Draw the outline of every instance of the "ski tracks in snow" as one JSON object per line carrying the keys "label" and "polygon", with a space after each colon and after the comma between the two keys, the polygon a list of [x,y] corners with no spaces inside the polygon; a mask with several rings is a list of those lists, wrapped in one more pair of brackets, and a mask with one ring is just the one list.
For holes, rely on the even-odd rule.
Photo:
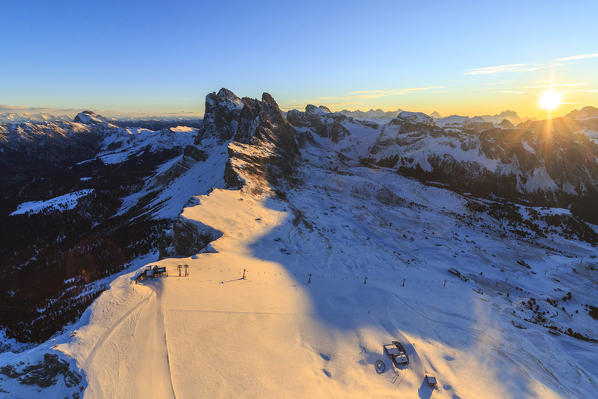
{"label": "ski tracks in snow", "polygon": [[159,290],[152,283],[141,288],[148,291],[140,300],[117,319],[106,327],[106,331],[96,341],[82,365],[88,377],[88,386],[85,392],[85,398],[126,397],[136,397],[140,394],[144,397],[169,397],[176,398],[170,367],[170,359]]}

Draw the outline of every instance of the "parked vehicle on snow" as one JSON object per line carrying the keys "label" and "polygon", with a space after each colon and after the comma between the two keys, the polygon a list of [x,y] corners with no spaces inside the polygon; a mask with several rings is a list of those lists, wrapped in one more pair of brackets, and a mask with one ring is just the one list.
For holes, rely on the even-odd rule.
{"label": "parked vehicle on snow", "polygon": [[435,377],[430,375],[426,375],[425,377],[425,381],[430,387],[434,387],[437,385],[437,381]]}
{"label": "parked vehicle on snow", "polygon": [[141,281],[145,279],[146,278],[150,278],[159,277],[164,275],[167,276],[166,267],[154,265],[153,267],[150,265],[137,276],[136,279]]}
{"label": "parked vehicle on snow", "polygon": [[383,347],[385,352],[390,358],[394,365],[398,367],[408,365],[409,363],[409,359],[406,353],[405,349],[401,343],[393,340],[391,344],[385,344]]}

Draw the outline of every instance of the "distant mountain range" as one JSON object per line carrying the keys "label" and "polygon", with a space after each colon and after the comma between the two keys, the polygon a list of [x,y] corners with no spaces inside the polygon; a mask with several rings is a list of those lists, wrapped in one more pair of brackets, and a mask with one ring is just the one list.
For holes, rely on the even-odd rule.
{"label": "distant mountain range", "polygon": [[[66,109],[43,107],[29,107],[5,105],[0,104],[0,123],[15,123],[34,122],[57,121],[71,121],[83,110],[77,109]],[[197,113],[191,112],[170,113],[160,114],[107,112],[104,116],[106,120],[115,121],[135,121],[139,122],[144,121],[184,121],[201,119]]]}
{"label": "distant mountain range", "polygon": [[395,111],[384,111],[380,109],[371,109],[367,111],[355,110],[356,111],[343,110],[338,112],[338,113],[351,117],[358,119],[390,119],[395,118],[397,114],[403,110],[399,109]]}
{"label": "distant mountain range", "polygon": [[[512,124],[517,125],[523,121],[515,111],[507,110],[494,115],[483,115],[470,117],[466,116],[453,115],[444,117],[435,111],[429,116],[440,126],[446,127],[455,126],[462,126],[467,123],[488,122],[494,124],[499,124],[506,120]],[[344,110],[336,112],[340,114],[358,119],[393,119],[404,110],[398,109],[395,111],[384,111],[380,109],[371,109],[367,111],[356,110],[354,111]]]}

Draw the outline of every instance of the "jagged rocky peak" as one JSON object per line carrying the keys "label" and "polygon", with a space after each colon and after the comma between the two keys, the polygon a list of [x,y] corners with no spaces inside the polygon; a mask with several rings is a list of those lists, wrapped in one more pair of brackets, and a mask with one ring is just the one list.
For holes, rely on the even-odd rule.
{"label": "jagged rocky peak", "polygon": [[228,143],[228,160],[223,174],[227,186],[246,189],[255,194],[268,192],[287,181],[293,180],[295,157],[299,153],[295,128],[289,123],[273,97],[268,93],[263,93],[261,100],[246,97],[240,98],[228,89],[222,89],[217,93],[209,94],[206,99],[206,107],[203,124],[196,142],[215,138],[221,143]]}
{"label": "jagged rocky peak", "polygon": [[283,126],[287,124],[282,112],[273,97],[268,93],[263,93],[261,101],[246,97],[240,98],[228,89],[223,88],[217,93],[207,94],[203,126],[199,135],[199,140],[210,137],[216,137],[222,141],[232,140],[244,143],[248,143],[253,136],[262,129],[267,128],[272,129],[279,126]]}
{"label": "jagged rocky peak", "polygon": [[306,107],[306,111],[305,112],[309,114],[319,114],[317,115],[329,114],[332,112],[325,106],[319,105],[321,106],[317,106],[310,104],[309,103]]}
{"label": "jagged rocky peak", "polygon": [[86,124],[102,124],[107,123],[107,120],[102,116],[92,111],[86,110],[85,110],[76,115],[74,119],[74,122]]}
{"label": "jagged rocky peak", "polygon": [[208,114],[209,113],[208,108],[214,106],[220,107],[224,106],[232,110],[240,110],[243,106],[242,100],[231,91],[225,88],[221,88],[217,93],[214,92],[207,95],[206,98],[206,109],[205,113]]}
{"label": "jagged rocky peak", "polygon": [[402,111],[397,115],[397,119],[408,122],[428,125],[434,125],[434,121],[433,118],[426,114],[421,112],[414,112]]}
{"label": "jagged rocky peak", "polygon": [[306,127],[312,132],[322,137],[331,138],[335,143],[350,134],[349,130],[342,124],[350,118],[341,113],[332,113],[327,107],[308,104],[305,111],[292,110],[287,113],[287,118],[288,122],[297,127]]}
{"label": "jagged rocky peak", "polygon": [[570,113],[566,115],[577,120],[586,120],[591,119],[598,118],[598,108],[590,106],[586,106],[579,110],[574,110],[570,112]]}
{"label": "jagged rocky peak", "polygon": [[503,128],[504,129],[510,129],[514,128],[514,126],[509,119],[503,119],[502,122],[499,123],[499,127]]}
{"label": "jagged rocky peak", "polygon": [[265,92],[262,94],[261,109],[261,116],[266,117],[269,121],[278,125],[285,125],[288,123],[284,117],[283,113],[280,109],[277,103],[269,93]]}
{"label": "jagged rocky peak", "polygon": [[268,93],[264,92],[262,95],[262,102],[268,104],[276,106],[278,109],[278,105],[272,96]]}

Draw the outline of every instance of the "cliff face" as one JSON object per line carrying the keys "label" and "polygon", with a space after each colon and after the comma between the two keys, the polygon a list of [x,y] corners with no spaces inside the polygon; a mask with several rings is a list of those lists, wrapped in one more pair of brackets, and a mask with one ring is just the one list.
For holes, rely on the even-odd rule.
{"label": "cliff face", "polygon": [[287,121],[275,100],[267,93],[263,93],[261,101],[245,97],[241,99],[225,88],[216,93],[209,94],[206,99],[206,109],[203,128],[199,131],[198,142],[214,138],[222,142],[228,142],[228,157],[224,178],[229,187],[241,188],[245,185],[256,193],[268,192],[289,183],[295,183],[294,168],[299,151],[297,132]]}

